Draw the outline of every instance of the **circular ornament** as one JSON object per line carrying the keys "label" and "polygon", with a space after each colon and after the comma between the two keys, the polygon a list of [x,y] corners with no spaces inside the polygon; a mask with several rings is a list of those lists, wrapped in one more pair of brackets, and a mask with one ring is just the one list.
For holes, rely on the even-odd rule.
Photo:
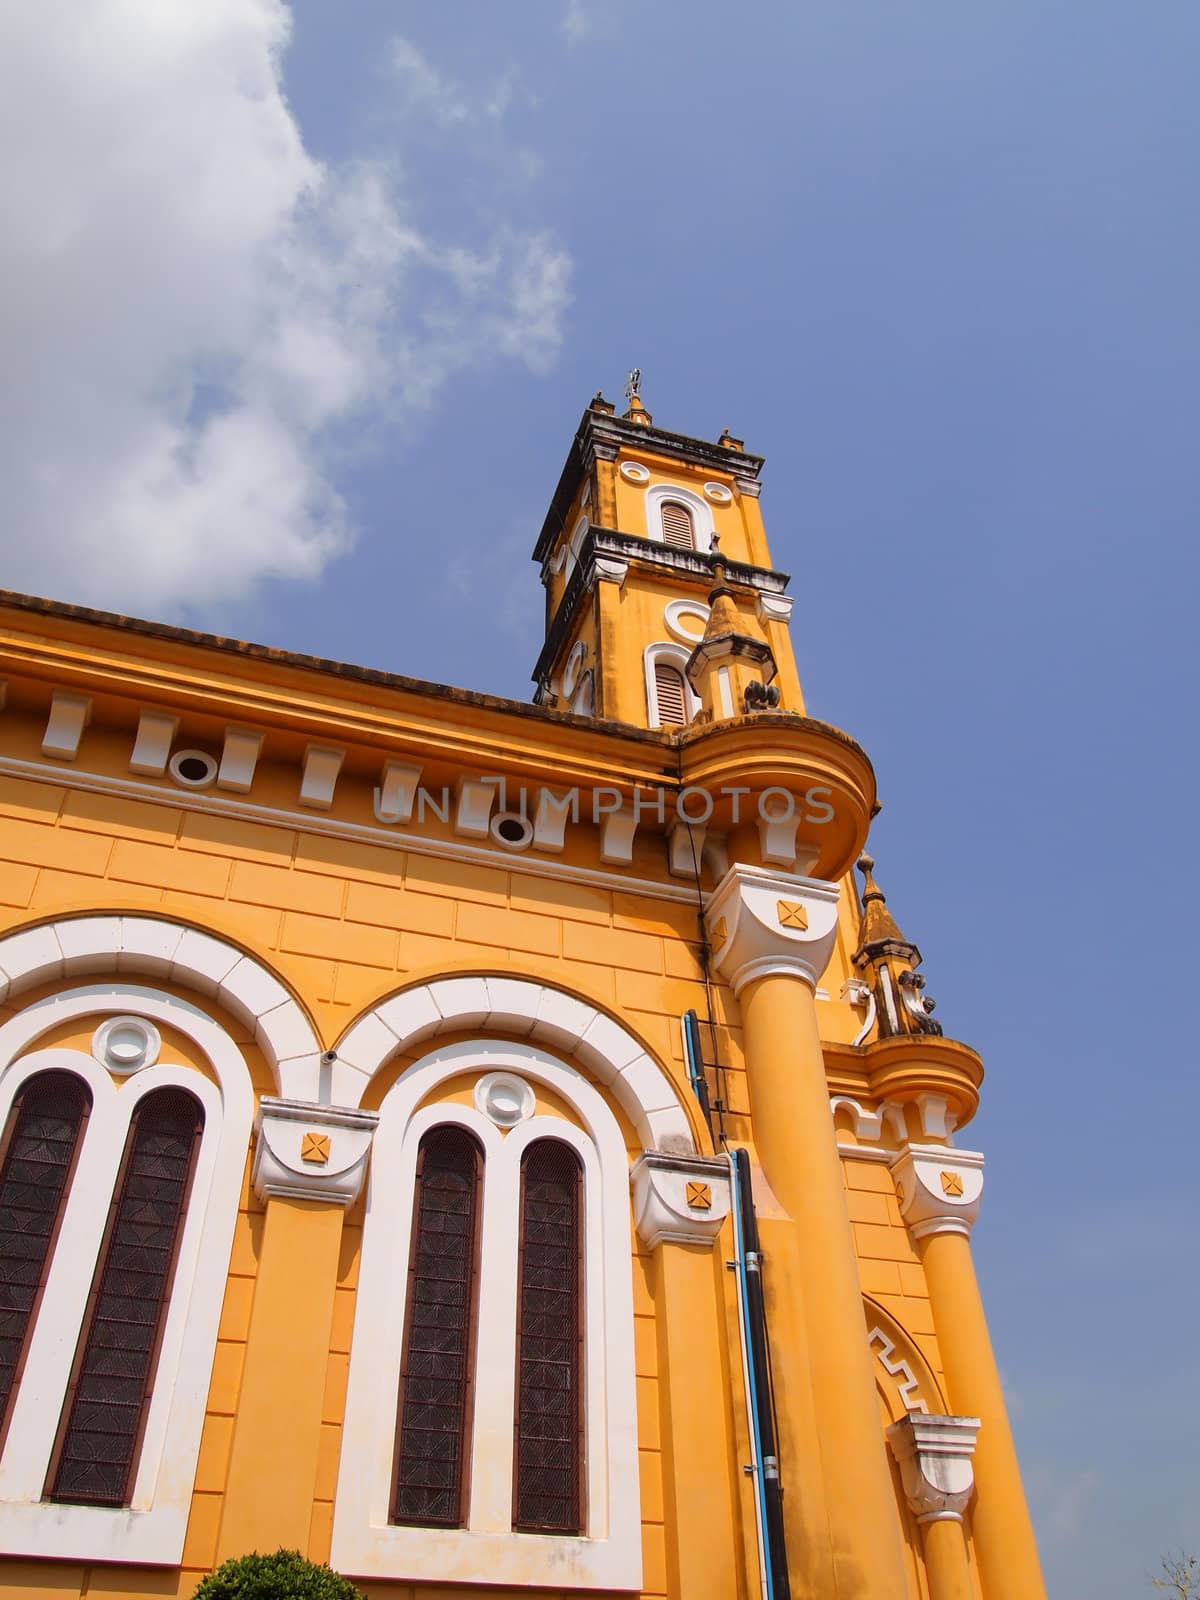
{"label": "circular ornament", "polygon": [[177,783],[190,788],[205,788],[211,785],[217,776],[218,764],[212,756],[200,750],[186,749],[177,752],[169,759],[168,770]]}
{"label": "circular ornament", "polygon": [[729,489],[723,485],[715,482],[708,482],[703,485],[703,489],[706,496],[715,503],[724,505],[731,503],[733,497]]}
{"label": "circular ornament", "polygon": [[572,648],[563,672],[562,685],[563,696],[568,699],[573,695],[578,684],[580,674],[587,652],[586,641],[579,640]]}
{"label": "circular ornament", "polygon": [[510,1128],[533,1115],[535,1103],[535,1092],[529,1083],[514,1074],[503,1072],[491,1072],[477,1080],[474,1092],[475,1103],[480,1112],[501,1128]]}
{"label": "circular ornament", "polygon": [[702,639],[711,609],[702,602],[694,600],[677,600],[669,603],[664,610],[664,621],[668,632],[678,641],[689,644],[696,644]]}
{"label": "circular ornament", "polygon": [[92,1055],[96,1061],[117,1075],[127,1075],[152,1065],[157,1061],[161,1048],[161,1038],[157,1029],[144,1018],[133,1016],[116,1016],[108,1020],[97,1029],[92,1040]]}
{"label": "circular ornament", "polygon": [[639,485],[647,483],[650,477],[650,471],[643,465],[637,462],[627,461],[621,464],[620,471],[622,476],[628,481]]}
{"label": "circular ornament", "polygon": [[510,850],[521,851],[527,848],[532,841],[534,834],[533,828],[526,817],[517,812],[501,812],[491,820],[489,827],[490,834],[497,843]]}

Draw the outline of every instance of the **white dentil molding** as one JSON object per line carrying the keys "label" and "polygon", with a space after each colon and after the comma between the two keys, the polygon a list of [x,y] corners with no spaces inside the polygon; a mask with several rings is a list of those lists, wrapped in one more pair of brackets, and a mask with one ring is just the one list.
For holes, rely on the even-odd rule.
{"label": "white dentil molding", "polygon": [[839,888],[838,884],[735,862],[711,896],[705,918],[716,966],[730,982],[736,996],[749,983],[761,977],[784,974],[797,977],[815,991],[836,942]]}
{"label": "white dentil molding", "polygon": [[274,1196],[312,1200],[349,1208],[361,1191],[378,1114],[355,1108],[314,1105],[310,1102],[262,1096],[255,1124],[256,1139],[251,1178],[256,1195],[263,1202]]}
{"label": "white dentil molding", "polygon": [[634,1203],[634,1220],[639,1239],[652,1250],[662,1243],[712,1244],[732,1206],[728,1163],[722,1158],[682,1157],[647,1151],[634,1162],[630,1174]]}
{"label": "white dentil molding", "polygon": [[978,1215],[982,1196],[984,1156],[980,1153],[947,1146],[910,1143],[890,1165],[902,1217],[915,1240],[940,1232],[954,1232],[969,1236]]}
{"label": "white dentil molding", "polygon": [[911,1413],[887,1428],[889,1442],[898,1464],[908,1505],[919,1523],[948,1520],[961,1522],[974,1488],[972,1459],[981,1422],[977,1417],[941,1415],[915,1415]]}

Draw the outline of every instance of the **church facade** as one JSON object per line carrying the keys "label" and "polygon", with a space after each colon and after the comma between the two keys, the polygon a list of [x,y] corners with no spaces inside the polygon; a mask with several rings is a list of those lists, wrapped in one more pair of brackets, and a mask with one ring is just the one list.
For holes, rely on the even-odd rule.
{"label": "church facade", "polygon": [[0,603],[0,1597],[184,1597],[227,1557],[285,1546],[331,1564],[374,1600],[620,1595],[709,1600],[1036,1600],[1045,1590],[969,1248],[984,1167],[962,1132],[978,1107],[982,1063],[934,1022],[916,948],[895,922],[864,851],[876,796],[870,760],[848,735],[807,715],[788,632],[787,578],[773,568],[758,505],[762,461],[726,432],[715,444],[657,428],[635,391],[624,417],[598,395],[582,416],[535,550],[546,594],[546,635],[527,704],[8,593]]}

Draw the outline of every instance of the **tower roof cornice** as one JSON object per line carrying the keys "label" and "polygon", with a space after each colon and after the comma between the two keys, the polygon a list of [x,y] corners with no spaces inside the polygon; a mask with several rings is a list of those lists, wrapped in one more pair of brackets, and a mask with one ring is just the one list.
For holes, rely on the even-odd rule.
{"label": "tower roof cornice", "polygon": [[597,457],[612,460],[625,448],[643,453],[668,457],[684,464],[732,475],[743,492],[757,494],[764,458],[730,444],[715,443],[669,432],[655,426],[622,418],[592,406],[583,413],[533,552],[533,559],[542,562],[565,522],[581,478]]}

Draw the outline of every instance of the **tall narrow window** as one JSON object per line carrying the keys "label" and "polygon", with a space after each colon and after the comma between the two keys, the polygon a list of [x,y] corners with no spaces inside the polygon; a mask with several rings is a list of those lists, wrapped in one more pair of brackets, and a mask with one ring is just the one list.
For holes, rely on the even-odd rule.
{"label": "tall narrow window", "polygon": [[203,1118],[201,1104],[183,1089],[163,1088],[145,1095],[134,1112],[83,1327],[47,1485],[49,1499],[78,1504],[121,1506],[128,1503],[166,1312]]}
{"label": "tall narrow window", "polygon": [[45,1072],[30,1078],[19,1091],[11,1112],[0,1167],[0,1438],[6,1423],[48,1270],[83,1127],[92,1102],[90,1092],[82,1080],[68,1072]]}
{"label": "tall narrow window", "polygon": [[522,1161],[514,1508],[514,1528],[527,1531],[578,1534],[583,1527],[582,1484],[582,1167],[574,1149],[559,1140],[544,1139],[531,1144]]}
{"label": "tall narrow window", "polygon": [[682,672],[677,667],[662,661],[654,663],[655,696],[657,707],[657,721],[659,726],[682,726],[688,722],[687,707],[687,692]]}
{"label": "tall narrow window", "polygon": [[696,544],[692,513],[683,505],[673,501],[664,501],[660,508],[664,542],[668,545],[694,551]]}
{"label": "tall narrow window", "polygon": [[477,1273],[479,1195],[482,1155],[473,1137],[458,1127],[436,1127],[424,1136],[419,1149],[410,1264],[407,1321],[403,1345],[396,1466],[391,1518],[394,1523],[448,1526],[464,1524],[465,1463],[470,1416],[475,1284]]}

